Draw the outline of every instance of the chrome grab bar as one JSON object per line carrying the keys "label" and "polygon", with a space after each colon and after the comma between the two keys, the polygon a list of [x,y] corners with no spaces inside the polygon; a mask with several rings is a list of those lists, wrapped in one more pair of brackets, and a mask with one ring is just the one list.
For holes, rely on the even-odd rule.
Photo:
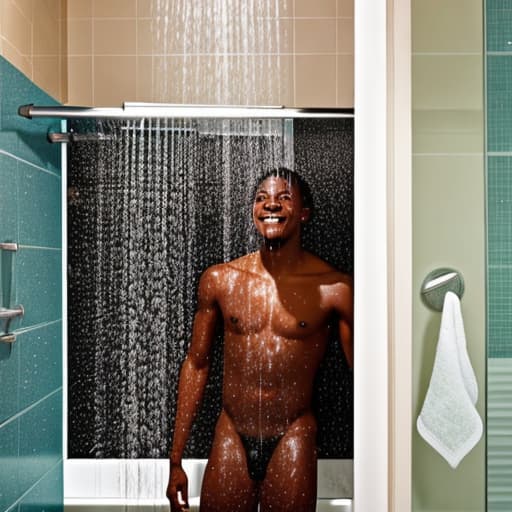
{"label": "chrome grab bar", "polygon": [[11,309],[7,308],[0,308],[0,319],[3,320],[10,320],[19,316],[23,316],[24,312],[23,306],[19,305]]}
{"label": "chrome grab bar", "polygon": [[[18,305],[13,308],[8,308],[0,307],[0,321],[2,321],[1,329],[4,333],[0,333],[0,342],[9,343],[13,343],[16,339],[16,335],[9,332],[11,321],[16,318],[24,315],[24,309],[22,305]],[[0,242],[0,250],[14,252],[18,250],[18,244],[13,242]]]}
{"label": "chrome grab bar", "polygon": [[24,309],[22,305],[18,305],[13,308],[0,308],[0,320],[5,321],[3,328],[4,333],[0,335],[0,342],[12,343],[16,340],[16,336],[14,333],[10,333],[9,330],[10,324],[13,319],[24,315]]}
{"label": "chrome grab bar", "polygon": [[16,335],[11,333],[10,334],[6,334],[0,335],[0,342],[9,343],[13,344],[16,340]]}
{"label": "chrome grab bar", "polygon": [[18,249],[18,247],[17,243],[6,242],[2,242],[1,244],[0,242],[0,250],[15,251],[19,250]]}

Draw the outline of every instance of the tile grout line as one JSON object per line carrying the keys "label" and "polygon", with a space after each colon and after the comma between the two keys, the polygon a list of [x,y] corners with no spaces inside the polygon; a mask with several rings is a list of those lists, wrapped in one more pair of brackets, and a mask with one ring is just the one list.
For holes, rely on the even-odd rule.
{"label": "tile grout line", "polygon": [[6,512],[15,512],[15,510],[25,497],[28,496],[41,481],[56,468],[61,464],[63,464],[63,459],[61,456],[58,461],[50,468],[35,482],[20,496],[6,509]]}
{"label": "tile grout line", "polygon": [[35,168],[41,171],[51,175],[61,180],[61,176],[54,172],[31,162],[15,155],[14,154],[2,149],[0,149],[0,155],[4,155],[12,158],[18,161]]}
{"label": "tile grout line", "polygon": [[64,386],[60,386],[51,392],[46,395],[27,407],[20,411],[19,411],[9,418],[1,423],[0,424],[0,430],[9,424],[15,421],[24,415],[28,412],[36,407],[46,400],[59,392],[62,392]]}

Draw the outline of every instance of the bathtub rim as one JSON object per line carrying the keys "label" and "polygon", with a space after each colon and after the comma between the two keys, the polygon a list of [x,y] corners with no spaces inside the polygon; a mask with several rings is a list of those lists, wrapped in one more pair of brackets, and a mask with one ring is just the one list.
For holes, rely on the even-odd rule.
{"label": "bathtub rim", "polygon": [[[165,491],[168,481],[169,461],[165,459],[64,459],[64,499],[70,502],[74,500],[116,500],[122,502],[133,500],[148,500],[157,501],[165,498]],[[318,499],[330,500],[353,499],[353,459],[318,459]],[[183,466],[189,478],[189,497],[199,497],[202,477],[208,459],[183,459]]]}

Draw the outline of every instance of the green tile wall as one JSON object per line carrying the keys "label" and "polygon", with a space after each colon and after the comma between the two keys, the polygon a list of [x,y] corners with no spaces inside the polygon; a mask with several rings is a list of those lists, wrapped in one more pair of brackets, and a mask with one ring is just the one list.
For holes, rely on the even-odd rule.
{"label": "green tile wall", "polygon": [[486,0],[486,19],[487,27],[486,44],[487,64],[486,69],[487,91],[487,167],[488,291],[488,357],[512,357],[512,209],[512,2],[504,0]]}
{"label": "green tile wall", "polygon": [[487,175],[487,186],[488,202],[487,206],[488,270],[488,357],[512,357],[512,351],[512,157],[502,155],[488,156]]}
{"label": "green tile wall", "polygon": [[488,0],[486,3],[486,26],[487,30],[486,43],[487,52],[506,52],[512,50],[512,3],[508,0]]}
{"label": "green tile wall", "polygon": [[47,131],[56,127],[53,120],[27,120],[17,115],[18,106],[27,103],[48,105],[57,103],[0,56],[0,241],[13,241],[19,244],[18,253],[0,253],[1,306],[6,307],[21,303],[25,308],[25,316],[13,326],[18,340],[11,346],[0,342],[0,492],[0,512],[55,512],[63,510],[62,403],[62,390],[61,225],[61,187],[60,148],[47,142]]}
{"label": "green tile wall", "polygon": [[488,324],[487,349],[488,354],[487,393],[487,512],[512,511],[512,420],[510,413],[512,394],[512,382],[510,378],[512,366],[512,69],[512,3],[507,0],[486,0],[486,28],[487,140],[487,298]]}
{"label": "green tile wall", "polygon": [[506,53],[501,54],[488,52],[487,57],[487,124],[488,140],[487,149],[491,152],[503,152],[512,151],[512,139],[510,136],[510,128],[512,125],[512,103],[510,100],[510,94],[512,90],[512,54]]}

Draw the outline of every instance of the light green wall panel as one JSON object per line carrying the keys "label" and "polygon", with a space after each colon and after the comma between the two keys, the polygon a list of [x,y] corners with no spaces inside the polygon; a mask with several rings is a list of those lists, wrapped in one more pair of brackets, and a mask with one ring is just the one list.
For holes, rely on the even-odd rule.
{"label": "light green wall panel", "polygon": [[[461,302],[470,358],[477,377],[480,395],[477,407],[480,416],[485,420],[485,307],[484,196],[483,155],[467,156],[416,156],[413,161],[413,230],[414,264],[413,287],[415,291],[413,317],[414,332],[413,347],[413,419],[418,417],[429,384],[439,332],[441,314],[428,309],[420,299],[419,291],[424,277],[433,269],[447,266],[457,268],[465,278],[466,290]],[[483,438],[455,470],[419,436],[413,424],[413,511],[484,511],[485,493],[485,443]]]}
{"label": "light green wall panel", "polygon": [[428,309],[420,298],[421,283],[430,271],[439,267],[454,267],[463,274],[466,290],[461,302],[469,353],[479,386],[478,412],[485,422],[485,207],[483,69],[483,0],[412,0],[412,17],[413,179],[413,409],[412,484],[413,512],[482,512],[485,508],[485,438],[481,439],[455,470],[417,433],[415,422],[422,406],[431,376],[439,333],[441,314]]}
{"label": "light green wall panel", "polygon": [[412,60],[412,86],[413,110],[482,110],[483,98],[483,55],[450,54],[428,55],[414,54]]}
{"label": "light green wall panel", "polygon": [[481,53],[482,47],[482,0],[412,0],[412,7],[413,52],[472,52]]}

